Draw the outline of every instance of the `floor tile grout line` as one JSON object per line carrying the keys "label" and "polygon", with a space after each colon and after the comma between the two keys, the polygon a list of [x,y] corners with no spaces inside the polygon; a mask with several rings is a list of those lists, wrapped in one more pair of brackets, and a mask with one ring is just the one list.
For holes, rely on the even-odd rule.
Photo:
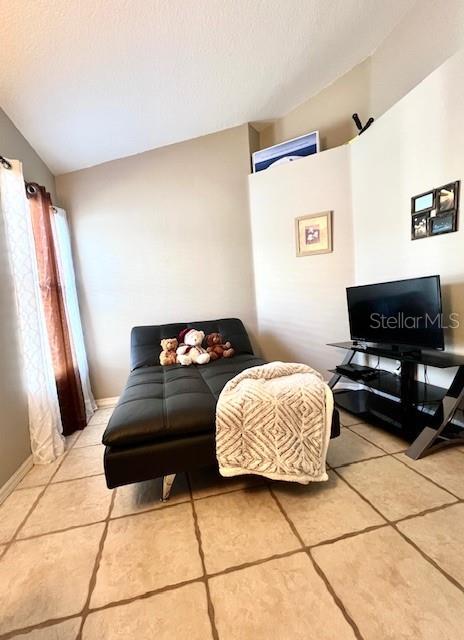
{"label": "floor tile grout line", "polygon": [[[156,512],[166,509],[173,508],[179,505],[189,503],[193,498],[189,496],[184,497],[175,502],[171,503],[167,502],[157,506],[142,510],[118,515],[111,515],[110,519],[113,521],[129,517]],[[219,493],[203,496],[197,498],[193,497],[194,502],[202,501],[210,498],[214,498],[221,495],[228,495],[232,493],[243,492],[252,489],[265,487],[265,482],[251,487],[243,487],[230,490],[224,490]]]}
{"label": "floor tile grout line", "polygon": [[71,449],[63,452],[62,458],[57,467],[50,477],[48,481],[45,485],[37,487],[29,487],[32,488],[41,488],[41,489],[33,503],[27,512],[26,515],[15,530],[14,534],[8,543],[6,543],[5,548],[1,557],[4,558],[9,549],[17,539],[17,537],[23,527],[32,513],[43,496],[46,490],[50,484],[52,480],[61,467],[64,461],[67,457]]}
{"label": "floor tile grout line", "polygon": [[97,576],[100,566],[103,554],[104,547],[108,532],[110,521],[110,516],[114,506],[116,494],[117,492],[113,491],[105,523],[99,543],[92,573],[90,578],[87,597],[83,608],[80,613],[81,617],[81,622],[76,640],[82,640],[82,634],[85,622],[89,614],[90,604],[92,596],[94,592],[97,581]]}
{"label": "floor tile grout line", "polygon": [[391,454],[385,452],[380,455],[367,457],[368,458],[363,458],[351,462],[347,462],[339,465],[333,466],[328,463],[331,469],[335,469],[345,467],[347,467],[351,465],[369,461],[377,459],[385,458],[386,457],[391,456]]}
{"label": "floor tile grout line", "polygon": [[80,439],[79,437],[74,444],[70,448],[74,450],[79,449],[84,449],[88,447],[97,446],[105,447],[101,441],[96,443],[90,444],[85,444],[81,446],[77,446],[78,443]]}
{"label": "floor tile grout line", "polygon": [[397,533],[409,544],[427,561],[437,570],[449,581],[464,594],[464,586],[459,583],[454,577],[445,570],[431,557],[427,554],[410,538],[400,530],[396,523],[392,523],[392,526]]}
{"label": "floor tile grout line", "polygon": [[[79,619],[80,613],[56,618],[49,619],[36,624],[27,626],[28,627],[17,628],[9,631],[0,636],[0,640],[20,640],[24,634],[28,634],[34,631],[48,628],[65,622],[74,619]],[[77,640],[77,638],[72,639]]]}
{"label": "floor tile grout line", "polygon": [[274,490],[270,484],[268,484],[268,489],[274,501],[290,528],[292,532],[297,539],[301,546],[301,550],[305,548],[305,543],[292,520],[290,518],[280,502],[275,494]]}
{"label": "floor tile grout line", "polygon": [[447,503],[434,507],[429,508],[422,511],[418,513],[409,515],[391,522],[396,525],[406,521],[428,515],[454,506],[460,504],[464,503],[464,499],[459,499],[454,502]]}
{"label": "floor tile grout line", "polygon": [[[250,567],[260,565],[278,559],[292,556],[304,552],[308,552],[319,547],[335,543],[347,538],[355,537],[382,528],[390,526],[393,527],[398,522],[402,522],[403,520],[393,522],[385,521],[385,523],[366,528],[359,531],[346,534],[334,539],[320,542],[316,544],[299,548],[250,562],[232,566],[218,572],[207,574],[205,578],[209,579],[246,569]],[[185,581],[168,585],[128,598],[108,603],[99,607],[89,608],[89,613],[93,613],[99,611],[125,605],[138,600],[148,598],[164,592],[177,589],[187,585],[199,582],[204,583],[204,577],[199,577]],[[51,626],[67,620],[80,617],[83,613],[81,612],[64,617],[46,620],[36,625],[30,627],[19,629],[15,629],[0,637],[0,640],[6,640],[17,634],[36,629]],[[443,508],[453,505],[442,505]]]}
{"label": "floor tile grout line", "polygon": [[[28,511],[25,517],[19,525],[10,541],[7,544],[0,559],[3,559],[12,545],[16,542],[19,542],[23,540],[17,538],[18,535],[30,516],[45,493],[46,489],[50,486],[52,480],[58,472],[72,449],[71,447],[63,452],[62,458],[57,467],[48,480],[46,484],[35,488],[40,488],[42,489]],[[9,633],[0,637],[3,638],[12,637],[12,634]],[[74,614],[69,617],[76,617]],[[17,630],[13,632],[17,634]]]}
{"label": "floor tile grout line", "polygon": [[442,568],[439,564],[417,545],[414,541],[401,531],[395,523],[391,523],[391,525],[396,532],[402,537],[404,541],[411,545],[418,553],[448,580],[464,594],[464,586],[459,583],[455,578]]}
{"label": "floor tile grout line", "polygon": [[20,542],[38,539],[48,536],[64,533],[70,531],[77,529],[82,529],[90,527],[96,524],[100,524],[105,523],[107,518],[106,517],[94,521],[70,526],[65,528],[43,532],[44,533],[35,534],[25,537],[17,538],[15,542]]}
{"label": "floor tile grout line", "polygon": [[[164,509],[169,509],[190,502],[190,497],[187,496],[173,503],[167,503],[138,511],[117,515],[113,515],[114,509],[110,517],[110,521],[114,521],[144,514],[157,512]],[[106,521],[106,517],[88,522],[84,522],[66,527],[45,531],[41,533],[34,534],[19,538],[17,536],[17,541],[22,541],[34,539],[58,533],[61,533],[76,529],[90,526],[94,524],[99,524]],[[211,499],[219,496],[248,491],[252,489],[261,489],[267,486],[270,490],[272,486],[265,482],[248,487],[241,487],[229,490],[225,489],[224,491],[206,496],[201,496],[197,498],[193,497],[195,502]],[[49,485],[51,487],[61,484],[70,483],[79,480],[101,476],[105,474],[97,474],[56,482]],[[446,507],[455,503],[448,503],[431,509],[434,510]],[[420,511],[420,514],[415,514],[400,519],[399,521],[424,513]],[[429,512],[430,508],[423,512],[425,513]],[[47,484],[44,488],[48,488]]]}
{"label": "floor tile grout line", "polygon": [[[206,575],[207,579],[213,579],[217,577],[244,570],[251,567],[256,566],[279,559],[290,557],[299,553],[304,553],[320,546],[336,542],[345,537],[353,537],[368,532],[372,528],[368,528],[330,541],[324,541],[315,545],[295,549],[238,565],[234,565],[223,570]],[[132,597],[106,603],[104,605],[95,607],[89,607],[89,614],[120,606],[124,606],[133,602],[151,597],[195,583],[204,583],[204,576],[202,576],[177,583],[169,584],[162,587],[145,592]],[[4,635],[0,636],[0,640],[7,640],[18,634],[22,634],[36,629],[40,629],[55,625],[73,618],[81,618],[82,611],[65,617],[48,619],[37,624],[22,628],[17,628],[8,632]],[[374,528],[380,528],[388,526],[388,523],[385,523]]]}
{"label": "floor tile grout line", "polygon": [[[55,534],[61,533],[91,526],[95,524],[100,524],[105,522],[107,517],[88,522],[84,522],[59,529],[48,530],[41,533],[34,534],[23,537],[16,537],[16,541],[21,542],[36,539]],[[128,513],[115,516],[110,514],[110,521],[114,521],[160,511],[166,509],[171,509],[183,504],[189,503],[191,498],[186,496],[185,498],[171,504],[168,503],[141,511]],[[265,483],[250,487],[244,487],[222,492],[220,493],[193,499],[198,502],[209,498],[213,498],[220,495],[227,495],[231,493],[244,492],[251,488],[256,489],[266,487]],[[105,474],[99,474],[96,476],[87,476],[69,480],[65,480],[45,486],[44,489],[55,486],[58,484],[62,484],[93,477],[97,477]],[[45,491],[41,493],[40,500],[43,496]],[[29,518],[31,513],[26,517]]]}
{"label": "floor tile grout line", "polygon": [[[286,554],[286,556],[295,554],[304,550],[308,551],[319,546],[335,543],[344,537],[352,537],[366,533],[375,528],[380,528],[384,527],[388,524],[394,528],[405,540],[409,544],[416,548],[416,546],[404,535],[396,528],[395,524],[410,519],[424,515],[430,512],[435,511],[449,507],[462,501],[457,498],[457,502],[444,504],[437,507],[426,510],[417,514],[412,514],[396,521],[388,521],[369,501],[353,487],[334,469],[335,474],[339,477],[379,514],[382,518],[386,520],[386,524],[380,525],[373,528],[369,528],[349,534],[345,534],[345,536],[331,540],[321,542],[315,545],[301,549],[297,549]],[[246,567],[267,562],[273,559],[272,557],[268,558],[262,559],[248,565],[241,565],[228,568],[222,572],[218,572],[215,574],[205,575],[206,579],[227,573],[239,570]],[[417,549],[421,555],[454,584],[461,590],[464,590],[454,579],[445,572],[430,558],[419,548],[417,546]],[[75,442],[66,453],[57,468],[48,481],[43,487],[43,491],[39,495],[37,501],[41,498],[46,488],[53,484],[52,480],[58,472],[65,459],[74,446]],[[229,491],[224,491],[217,494],[212,494],[209,496],[204,496],[194,499],[190,488],[190,499],[193,505],[194,500],[201,500],[209,498],[213,498],[217,495],[221,495],[227,493],[242,491],[246,490],[248,488],[239,488]],[[68,617],[51,621],[50,624],[55,624],[60,620],[65,620],[78,617],[82,614],[74,614]],[[138,515],[137,513],[127,514],[112,519],[109,511],[108,520],[113,519],[118,519],[122,517],[128,517],[134,515]],[[111,606],[117,606],[124,603],[124,601],[119,602],[110,603],[101,608],[105,608]],[[165,589],[174,589],[183,585],[179,584],[177,585],[169,585],[163,588]],[[36,504],[33,504],[26,517],[26,520],[35,508]],[[78,528],[84,526],[89,526],[97,523],[89,523],[85,525],[78,525],[70,528]],[[144,594],[133,597],[133,601],[147,596]],[[435,484],[431,479],[418,472],[416,472],[427,480]],[[76,479],[72,478],[67,480],[59,481],[60,483],[69,482]],[[201,579],[195,579],[187,583],[202,581]],[[22,630],[15,630],[11,633],[16,634]],[[388,456],[394,457],[394,453],[387,453]],[[177,503],[174,505],[165,505],[171,507],[176,506],[181,503]],[[39,624],[49,626],[46,621]],[[49,532],[42,535],[48,535],[55,532]],[[100,608],[90,609],[90,611],[96,610],[100,610]],[[386,456],[375,456],[374,459]],[[153,594],[159,592],[159,590],[155,590]],[[414,471],[410,466],[404,465]],[[7,637],[11,637],[10,632],[9,632]],[[452,495],[447,489],[443,489],[446,491]],[[24,526],[24,520],[20,526]],[[37,625],[31,628],[36,628],[40,625]],[[160,510],[158,509],[152,509],[151,511]],[[366,460],[356,461],[359,462],[363,462]],[[348,463],[352,465],[357,463]],[[3,553],[6,553],[6,547]],[[40,488],[38,487],[29,487],[32,488]],[[441,489],[441,485],[437,485]],[[147,513],[145,511],[139,513]],[[89,445],[92,446],[99,446],[97,445]],[[11,543],[6,546],[10,546]],[[17,534],[19,531],[18,527]],[[91,476],[83,476],[87,477]]]}
{"label": "floor tile grout line", "polygon": [[336,466],[329,467],[334,470],[348,467],[352,465],[356,465],[365,462],[378,459],[382,459],[388,456],[399,462],[409,469],[433,484],[442,490],[446,492],[456,499],[461,500],[459,496],[455,494],[449,489],[424,474],[412,466],[409,465],[402,460],[397,457],[403,453],[403,451],[396,452],[386,453],[386,455],[379,456],[375,456],[368,458],[362,459]]}
{"label": "floor tile grout line", "polygon": [[392,454],[392,457],[399,462],[409,469],[413,471],[417,474],[430,482],[439,488],[450,494],[450,495],[458,500],[461,500],[460,496],[454,493],[449,489],[440,484],[436,481],[412,466],[409,465],[401,459],[396,456],[400,454]]}
{"label": "floor tile grout line", "polygon": [[305,548],[306,551],[311,551],[314,549],[332,544],[367,533],[389,526],[389,522],[385,522],[375,525],[371,525],[362,529],[350,532],[345,533],[331,539],[323,540],[311,545],[307,545]]}
{"label": "floor tile grout line", "polygon": [[[258,483],[247,486],[243,486],[232,489],[225,489],[209,495],[195,497],[193,494],[193,501],[197,502],[208,499],[213,498],[220,495],[224,495],[232,493],[236,493],[242,491],[246,491],[261,488],[266,486],[266,483],[263,479],[263,482]],[[252,477],[257,477],[256,475]]]}
{"label": "floor tile grout line", "polygon": [[301,550],[305,552],[316,572],[325,584],[327,590],[332,598],[335,605],[340,611],[343,616],[352,629],[357,639],[358,640],[363,640],[357,625],[348,613],[343,603],[336,593],[325,575],[315,562],[313,557],[310,551],[305,544],[295,525],[269,484],[269,490],[279,509],[302,546]]}
{"label": "floor tile grout line", "polygon": [[297,547],[293,549],[255,560],[242,563],[238,565],[234,565],[218,571],[207,574],[207,579],[210,580],[236,572],[242,571],[252,567],[259,566],[268,562],[272,562],[276,560],[287,558],[306,551],[306,549],[302,547]]}
{"label": "floor tile grout line", "polygon": [[[185,498],[187,499],[171,504],[166,504],[141,511],[124,514],[116,516],[111,515],[109,519],[113,522],[123,519],[144,515],[149,513],[153,513],[167,509],[171,509],[190,502],[190,498]],[[80,528],[83,528],[91,526],[95,524],[100,524],[106,522],[107,516],[100,519],[69,526],[61,529],[52,530],[37,534],[32,535],[22,538],[18,538],[17,541],[24,541],[64,532]],[[50,485],[54,487],[57,483]],[[115,489],[111,490],[116,493]]]}
{"label": "floor tile grout line", "polygon": [[206,592],[208,616],[210,621],[211,629],[213,640],[219,640],[219,634],[216,626],[214,605],[213,604],[208,579],[205,558],[201,536],[201,531],[196,510],[190,478],[187,472],[186,477],[187,483],[190,495],[190,502],[194,524],[194,528],[196,539],[197,539],[198,549],[203,571],[203,580]]}
{"label": "floor tile grout line", "polygon": [[140,600],[144,600],[171,591],[177,590],[193,584],[204,584],[204,580],[202,576],[193,578],[179,582],[170,584],[154,589],[149,590],[143,593],[137,595],[106,603],[103,605],[95,607],[90,607],[88,614],[89,615],[110,609],[131,604]]}
{"label": "floor tile grout line", "polygon": [[[205,584],[205,576],[200,576],[184,581],[166,585],[162,587],[145,592],[132,597],[114,601],[95,607],[89,607],[88,615],[101,611],[129,604],[136,601],[145,599],[192,584],[198,583]],[[223,570],[206,575],[206,579],[211,579],[246,569],[250,567],[257,566],[279,559],[288,557],[300,553],[304,553],[307,549],[297,548],[296,549],[239,565],[234,565]],[[7,640],[7,638],[37,629],[52,626],[73,618],[80,618],[83,611],[65,617],[49,619],[28,627],[21,628],[17,628],[9,632],[4,636],[0,636],[0,640]]]}
{"label": "floor tile grout line", "polygon": [[72,481],[76,480],[80,480],[93,477],[104,476],[104,472],[100,473],[92,474],[90,474],[82,476],[78,476],[61,480],[58,480],[54,482],[51,482],[50,485],[54,485],[63,484],[63,483]]}
{"label": "floor tile grout line", "polygon": [[[392,455],[401,453],[407,449],[407,445],[404,448],[394,452],[388,451],[381,445],[371,440],[366,436],[355,431],[350,427],[345,427],[352,433],[359,437],[363,439],[370,444],[378,448],[383,451],[388,455]],[[364,424],[372,428],[376,428],[366,423],[360,423],[351,426],[359,426],[360,424]],[[388,430],[385,430],[385,434],[386,433],[393,436]]]}
{"label": "floor tile grout line", "polygon": [[[131,597],[109,602],[97,607],[89,607],[87,616],[96,613],[110,609],[128,605],[135,602],[159,595],[163,593],[176,590],[195,583],[204,584],[204,577],[198,577],[175,583],[169,584],[162,587],[145,592]],[[82,611],[64,617],[52,618],[30,626],[21,628],[17,628],[8,632],[0,637],[0,640],[8,640],[15,637],[19,634],[29,633],[28,632],[53,626],[74,618],[81,618],[82,614]]]}
{"label": "floor tile grout line", "polygon": [[[48,487],[54,484],[61,483],[81,478],[76,478],[60,481],[53,483],[53,479],[59,471],[79,438],[78,436],[69,448],[63,452],[62,457],[57,467],[45,484],[29,487],[15,488],[15,491],[19,490],[32,489],[36,488],[41,490],[28,511],[25,517],[17,527],[13,536],[8,543],[5,544],[0,559],[3,559],[11,546],[16,542],[20,542],[30,538],[19,538],[17,537],[34,510],[45,493]],[[64,620],[71,619],[79,616],[81,614],[74,614],[63,619]],[[97,523],[90,523],[87,525],[79,525],[72,528],[78,528],[84,526],[90,526]],[[12,637],[9,631],[7,634],[0,637],[0,640],[3,638]],[[37,628],[37,625],[33,625],[31,629]],[[112,496],[112,503],[114,502],[114,493]],[[109,513],[111,513],[112,504],[111,503]],[[17,634],[18,630],[12,632],[13,634]],[[89,477],[96,477],[94,476],[84,476],[84,478]],[[59,532],[50,532],[46,535]],[[96,474],[100,476],[104,474]]]}
{"label": "floor tile grout line", "polygon": [[23,491],[29,488],[39,488],[44,487],[53,486],[77,480],[82,480],[88,478],[96,477],[100,476],[104,476],[104,472],[95,474],[91,474],[84,476],[78,476],[74,478],[70,478],[53,482],[45,485],[36,485],[29,487],[23,487],[15,489],[15,491]]}
{"label": "floor tile grout line", "polygon": [[[383,447],[376,442],[371,441],[365,436],[352,429],[352,427],[363,425],[371,427],[379,430],[391,435],[394,437],[396,436],[392,432],[387,429],[382,429],[382,427],[378,427],[368,422],[363,421],[349,425],[344,425],[340,423],[343,427],[349,430],[353,433],[364,439],[371,444],[381,449],[390,455],[399,455],[407,450],[409,444],[403,449],[397,451],[393,451],[389,452]],[[443,450],[454,449],[464,455],[464,450],[460,447],[455,444],[450,443],[448,448]],[[395,437],[401,438],[399,435]]]}
{"label": "floor tile grout line", "polygon": [[[389,524],[393,526],[398,523],[437,511],[464,502],[464,499],[462,500],[458,498],[453,502],[445,503],[425,509],[419,512],[412,514],[393,520],[390,519],[385,515],[366,497],[342,475],[337,472],[335,468],[333,470],[339,478],[347,484],[349,488],[353,490],[357,495],[373,509]],[[408,465],[404,465],[409,468]]]}
{"label": "floor tile grout line", "polygon": [[364,640],[358,626],[347,610],[342,600],[335,590],[320,566],[316,561],[310,550],[307,550],[306,552],[315,570],[325,585],[334,602],[353,631],[357,640]]}
{"label": "floor tile grout line", "polygon": [[392,521],[386,516],[366,497],[355,487],[341,474],[339,473],[337,469],[333,469],[334,473],[353,491],[367,504],[388,524],[392,524]]}
{"label": "floor tile grout line", "polygon": [[[359,530],[354,531],[321,541],[307,546],[301,538],[295,526],[293,531],[291,518],[287,515],[286,519],[289,523],[293,532],[298,538],[302,545],[302,549],[310,549],[342,540],[346,537],[350,537],[382,527],[391,522],[384,522],[378,525],[372,525]],[[65,528],[47,531],[25,537],[17,538],[16,541],[21,542],[70,531],[90,527],[96,524],[101,524],[105,522],[107,517],[101,519],[69,526]],[[149,513],[155,513],[161,510],[172,508],[189,503],[191,499],[187,499],[171,504],[167,504],[162,507],[155,507],[151,509],[143,511],[125,514],[118,516],[110,515],[110,521],[115,521],[128,518],[135,517]],[[458,500],[451,503],[447,503],[426,509],[420,512],[403,517],[393,521],[390,524],[396,524],[436,512],[464,502],[464,500]],[[269,488],[272,495],[276,500],[276,497],[271,487]],[[217,495],[226,495],[232,492],[225,492]],[[208,578],[217,574],[208,574]],[[233,492],[238,492],[242,490],[236,490]],[[281,506],[277,498],[277,503]]]}
{"label": "floor tile grout line", "polygon": [[[414,548],[419,551],[421,556],[426,560],[447,579],[464,593],[464,586],[460,585],[456,580],[443,569],[430,557],[416,545],[404,534],[401,531],[397,526],[397,521],[392,521],[383,514],[364,496],[352,485],[344,478],[334,470],[340,478],[382,517],[404,540]],[[458,503],[456,502],[441,506],[451,506]],[[418,517],[422,514],[416,514]]]}
{"label": "floor tile grout line", "polygon": [[369,424],[362,420],[361,420],[358,422],[353,423],[349,425],[343,424],[343,423],[340,419],[340,422],[341,426],[345,428],[349,428],[353,426],[356,426],[360,424]]}

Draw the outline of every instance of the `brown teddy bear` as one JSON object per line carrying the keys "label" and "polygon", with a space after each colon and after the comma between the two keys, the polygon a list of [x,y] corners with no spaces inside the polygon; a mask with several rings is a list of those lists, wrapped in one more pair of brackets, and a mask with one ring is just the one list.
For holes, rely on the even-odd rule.
{"label": "brown teddy bear", "polygon": [[176,338],[169,338],[165,339],[162,339],[160,344],[161,344],[162,351],[159,356],[160,364],[164,366],[172,365],[178,363],[176,351],[178,346],[178,342]]}
{"label": "brown teddy bear", "polygon": [[210,359],[211,361],[219,359],[223,357],[228,358],[232,357],[235,353],[229,341],[224,343],[222,335],[219,333],[211,333],[206,337],[207,351],[210,355]]}

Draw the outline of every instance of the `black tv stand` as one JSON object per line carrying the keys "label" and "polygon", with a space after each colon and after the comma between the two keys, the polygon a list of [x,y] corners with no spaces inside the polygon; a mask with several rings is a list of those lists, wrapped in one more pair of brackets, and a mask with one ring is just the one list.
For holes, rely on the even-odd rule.
{"label": "black tv stand", "polygon": [[[328,345],[347,351],[342,366],[351,365],[356,354],[361,353],[396,360],[401,364],[398,374],[374,367],[353,367],[353,374],[348,366],[342,371],[332,370],[333,375],[329,384],[333,391],[336,406],[358,416],[362,419],[373,422],[401,435],[411,442],[405,454],[414,459],[418,459],[438,449],[455,443],[464,444],[464,428],[454,422],[455,416],[464,397],[464,356],[440,351],[402,351],[384,345],[364,344],[349,341]],[[417,380],[417,365],[441,369],[456,368],[456,373],[449,389],[442,388]],[[362,385],[362,389],[334,389],[343,377]],[[362,369],[364,373],[360,377],[358,369]]]}

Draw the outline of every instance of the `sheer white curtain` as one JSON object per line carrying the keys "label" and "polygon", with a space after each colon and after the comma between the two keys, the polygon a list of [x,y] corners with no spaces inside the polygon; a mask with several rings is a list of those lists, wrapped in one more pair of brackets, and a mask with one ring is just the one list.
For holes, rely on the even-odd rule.
{"label": "sheer white curtain", "polygon": [[8,258],[14,287],[18,318],[19,338],[23,363],[23,378],[27,393],[31,447],[34,463],[48,463],[64,452],[64,442],[55,380],[39,288],[35,247],[28,203],[26,198],[22,165],[17,161],[11,161],[11,170],[0,165],[0,207],[5,229]]}
{"label": "sheer white curtain", "polygon": [[88,365],[81,321],[76,285],[69,229],[66,213],[63,209],[54,206],[53,225],[53,232],[55,245],[59,266],[61,284],[68,318],[68,322],[77,364],[80,376],[85,405],[87,421],[92,416],[96,408],[96,404],[91,390]]}

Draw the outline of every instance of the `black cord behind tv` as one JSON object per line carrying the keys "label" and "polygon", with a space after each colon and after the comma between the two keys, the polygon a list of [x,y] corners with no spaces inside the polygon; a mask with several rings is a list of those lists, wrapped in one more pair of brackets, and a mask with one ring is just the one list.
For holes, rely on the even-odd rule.
{"label": "black cord behind tv", "polygon": [[444,342],[441,287],[439,274],[417,278],[351,287],[347,288],[347,297],[351,340],[390,345],[398,351],[428,349],[444,350]]}

